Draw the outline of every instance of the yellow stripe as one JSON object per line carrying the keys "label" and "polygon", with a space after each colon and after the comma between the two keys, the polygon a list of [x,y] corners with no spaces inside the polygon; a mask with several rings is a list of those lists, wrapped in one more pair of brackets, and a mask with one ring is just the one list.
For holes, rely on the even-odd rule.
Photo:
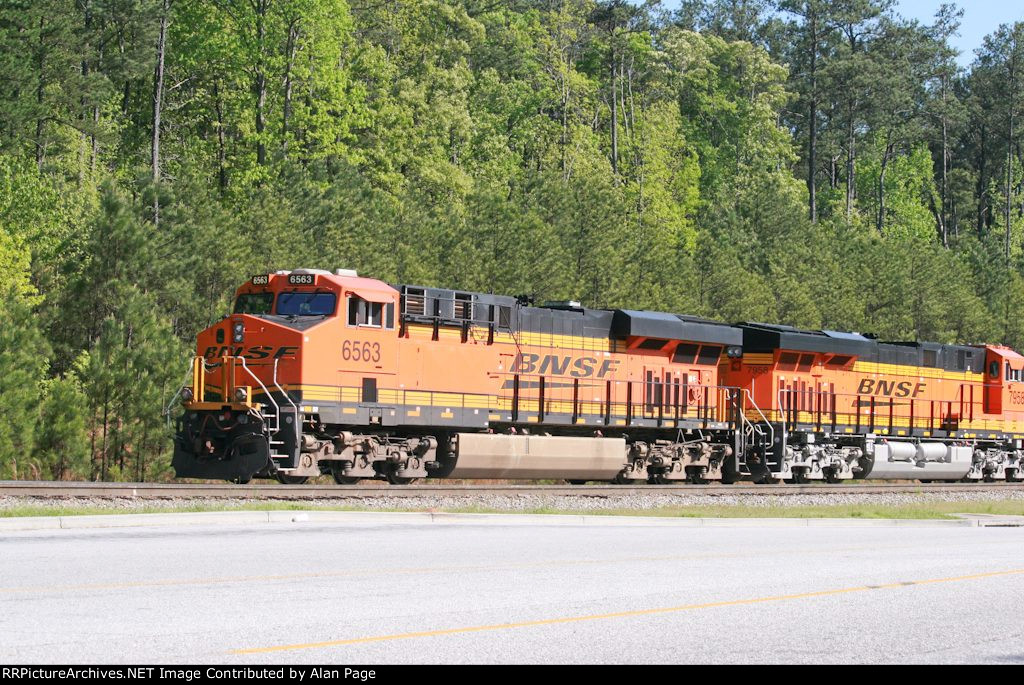
{"label": "yellow stripe", "polygon": [[655,608],[535,620],[510,623],[463,627],[319,642],[232,650],[232,654],[255,654],[371,643],[417,638],[563,624],[654,615],[696,610],[748,605],[831,596],[886,589],[897,589],[912,586],[963,581],[1024,574],[1024,569],[1009,570],[942,578],[898,582],[872,586],[868,585],[792,594]]}
{"label": "yellow stripe", "polygon": [[855,373],[921,377],[948,380],[968,381],[980,383],[984,381],[984,374],[967,371],[961,372],[949,371],[942,369],[909,365],[903,365],[858,361],[852,366]]}
{"label": "yellow stripe", "polygon": [[[507,333],[496,332],[494,338],[495,344],[516,344],[524,346],[593,351],[624,351],[626,346],[618,341],[605,338],[577,336],[531,332],[521,332],[513,336]],[[409,327],[410,336],[418,338],[433,338],[433,326],[412,323]],[[448,341],[461,341],[461,328],[441,326],[438,331],[438,339]],[[486,329],[474,326],[470,330],[469,338],[478,342],[486,342],[487,336]]]}

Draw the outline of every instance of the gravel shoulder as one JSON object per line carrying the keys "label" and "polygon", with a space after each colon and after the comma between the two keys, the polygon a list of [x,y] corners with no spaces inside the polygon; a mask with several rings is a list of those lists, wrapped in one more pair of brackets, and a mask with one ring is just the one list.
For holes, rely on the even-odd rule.
{"label": "gravel shoulder", "polygon": [[0,497],[0,517],[23,516],[211,511],[315,510],[360,511],[407,511],[493,513],[575,513],[656,516],[775,518],[780,517],[814,518],[825,517],[884,518],[949,518],[958,513],[968,513],[1024,516],[1024,492],[937,492],[933,493],[746,495],[659,494],[592,496],[564,496],[537,494],[478,494],[459,496],[385,497],[363,498],[326,498],[291,501],[258,499],[225,501],[213,498],[170,498],[166,499],[116,498],[62,498]]}

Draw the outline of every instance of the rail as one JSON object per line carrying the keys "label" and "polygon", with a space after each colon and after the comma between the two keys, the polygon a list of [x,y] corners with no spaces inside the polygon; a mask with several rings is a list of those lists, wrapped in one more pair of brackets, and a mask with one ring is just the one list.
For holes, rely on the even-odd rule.
{"label": "rail", "polygon": [[754,485],[749,483],[693,485],[629,485],[595,484],[574,486],[495,483],[486,485],[431,481],[426,484],[394,486],[379,482],[345,486],[314,484],[307,485],[174,483],[31,481],[0,481],[0,496],[35,498],[62,498],[71,497],[94,498],[169,499],[177,498],[258,499],[294,500],[332,498],[416,497],[433,496],[470,497],[488,493],[499,494],[534,493],[558,496],[577,496],[616,497],[640,494],[690,494],[695,495],[724,494],[786,497],[803,494],[861,494],[939,492],[1024,491],[1024,483],[877,483],[858,481],[843,485],[819,483],[805,484]]}

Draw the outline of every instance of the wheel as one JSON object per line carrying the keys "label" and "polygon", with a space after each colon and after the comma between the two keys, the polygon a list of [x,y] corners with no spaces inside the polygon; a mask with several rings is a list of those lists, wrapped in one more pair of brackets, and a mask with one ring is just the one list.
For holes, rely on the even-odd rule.
{"label": "wheel", "polygon": [[844,480],[838,477],[834,470],[825,470],[825,481],[830,484],[836,484],[840,483]]}
{"label": "wheel", "polygon": [[1017,475],[1018,471],[1012,471],[1008,470],[1006,476],[1006,481],[1010,483],[1014,483],[1021,482],[1022,478]]}
{"label": "wheel", "polygon": [[574,485],[583,485],[587,482],[586,480],[574,479],[568,479],[565,481],[569,484]]}
{"label": "wheel", "polygon": [[801,472],[793,472],[793,477],[785,480],[786,484],[805,484],[809,483],[809,479],[805,473]]}
{"label": "wheel", "polygon": [[252,482],[250,477],[241,478],[243,477],[239,477],[229,481],[234,484],[244,485]]}
{"label": "wheel", "polygon": [[293,476],[279,472],[275,476],[279,483],[286,485],[300,485],[305,483],[309,480],[307,476]]}
{"label": "wheel", "polygon": [[398,477],[393,471],[389,471],[386,477],[388,483],[395,485],[406,485],[414,483],[417,479],[410,477]]}
{"label": "wheel", "polygon": [[779,479],[772,476],[768,467],[758,462],[750,464],[751,482],[755,484],[775,484],[779,483]]}
{"label": "wheel", "polygon": [[620,471],[611,482],[614,484],[623,485],[637,485],[647,482],[639,479],[629,478],[625,477]]}
{"label": "wheel", "polygon": [[335,482],[340,485],[352,485],[357,483],[362,479],[358,477],[346,476],[345,477],[342,466],[336,466],[331,468],[331,474]]}

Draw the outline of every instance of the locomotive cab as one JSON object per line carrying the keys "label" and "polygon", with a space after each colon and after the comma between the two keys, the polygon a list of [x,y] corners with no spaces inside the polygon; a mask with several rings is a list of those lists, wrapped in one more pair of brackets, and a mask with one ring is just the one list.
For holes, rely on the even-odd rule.
{"label": "locomotive cab", "polygon": [[361,388],[360,401],[375,402],[379,374],[394,373],[396,291],[378,281],[358,277],[355,272],[302,269],[255,276],[237,290],[231,314],[199,334],[192,382],[180,392],[185,410],[176,431],[174,465],[178,477],[214,478],[244,482],[255,476],[272,476],[288,483],[319,474],[315,459],[304,453],[310,431],[319,423],[321,404],[338,404],[338,387],[355,383]]}
{"label": "locomotive cab", "polygon": [[985,399],[984,412],[991,414],[999,414],[1009,410],[1024,411],[1024,374],[1024,357],[1009,348],[1000,346],[988,346],[986,353],[985,380]]}

